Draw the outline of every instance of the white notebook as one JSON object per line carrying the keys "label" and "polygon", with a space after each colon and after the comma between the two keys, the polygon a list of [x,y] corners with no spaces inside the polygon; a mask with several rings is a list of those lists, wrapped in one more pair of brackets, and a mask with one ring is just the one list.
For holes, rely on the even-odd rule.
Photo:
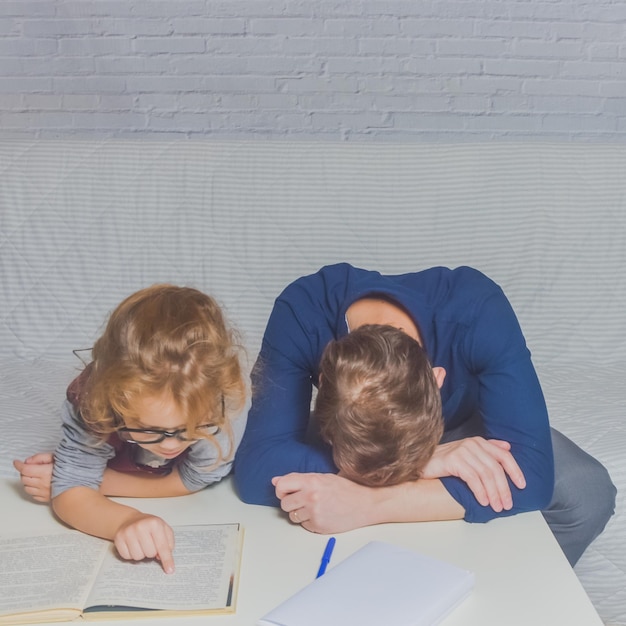
{"label": "white notebook", "polygon": [[375,541],[369,543],[339,563],[274,609],[257,622],[258,626],[346,626],[353,623],[362,626],[380,626],[387,623],[396,626],[431,626],[438,623],[468,595],[474,586],[474,574],[456,566],[389,543]]}

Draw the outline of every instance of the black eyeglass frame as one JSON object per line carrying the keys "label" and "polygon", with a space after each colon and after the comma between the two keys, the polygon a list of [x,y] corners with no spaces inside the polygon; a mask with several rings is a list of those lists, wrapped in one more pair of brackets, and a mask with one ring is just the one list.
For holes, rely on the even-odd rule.
{"label": "black eyeglass frame", "polygon": [[[122,427],[116,431],[122,439],[130,443],[137,444],[153,444],[160,443],[167,438],[175,438],[183,442],[200,440],[198,437],[189,438],[186,436],[187,430],[186,428],[169,431],[157,429],[141,429]],[[220,427],[212,424],[206,424],[197,426],[195,430],[206,430],[206,434],[214,436],[220,432]],[[132,438],[133,433],[148,435],[155,435],[155,439],[137,440]]]}
{"label": "black eyeglass frame", "polygon": [[[158,429],[146,429],[130,428],[125,427],[119,427],[116,431],[123,440],[133,444],[155,444],[160,443],[167,438],[175,438],[182,442],[193,441],[197,441],[202,438],[195,437],[191,438],[186,437],[187,429],[185,428],[170,431]],[[206,434],[210,436],[215,436],[220,432],[221,428],[213,424],[201,424],[194,430],[206,430]],[[137,441],[131,437],[133,433],[139,433],[147,435],[155,435],[155,439]],[[224,418],[225,412],[225,401],[222,395],[221,402],[222,419]]]}

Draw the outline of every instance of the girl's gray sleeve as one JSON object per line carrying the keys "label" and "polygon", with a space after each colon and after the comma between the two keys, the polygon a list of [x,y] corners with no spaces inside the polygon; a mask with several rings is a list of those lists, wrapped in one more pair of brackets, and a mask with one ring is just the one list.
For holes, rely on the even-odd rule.
{"label": "girl's gray sleeve", "polygon": [[101,483],[108,460],[114,456],[115,452],[113,447],[87,431],[72,404],[66,400],[62,408],[62,438],[55,452],[51,489],[52,498],[73,487],[84,486],[97,490]]}
{"label": "girl's gray sleeve", "polygon": [[192,445],[190,451],[178,468],[181,479],[185,487],[190,491],[197,491],[212,483],[219,481],[231,471],[235,452],[241,441],[246,425],[248,412],[251,400],[247,399],[246,404],[241,412],[231,420],[233,435],[233,444],[231,450],[229,438],[225,433],[220,431],[216,437],[224,454],[229,460],[216,465],[219,457],[217,448],[209,440],[200,440]]}

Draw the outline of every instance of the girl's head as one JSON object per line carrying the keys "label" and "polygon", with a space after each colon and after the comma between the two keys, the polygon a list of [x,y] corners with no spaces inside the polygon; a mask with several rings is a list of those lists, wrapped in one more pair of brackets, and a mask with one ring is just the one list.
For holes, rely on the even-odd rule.
{"label": "girl's head", "polygon": [[[229,415],[243,406],[246,390],[237,346],[220,308],[212,298],[196,289],[160,284],[136,292],[120,303],[110,316],[104,332],[94,345],[92,370],[80,399],[81,414],[86,424],[95,432],[104,436],[121,428],[154,429],[172,431],[185,429],[181,435],[189,440],[211,437],[217,428],[230,432]],[[141,444],[164,456],[178,444],[181,451],[190,444],[168,436],[161,444]]]}
{"label": "girl's head", "polygon": [[330,342],[325,349],[320,364],[320,385],[315,407],[322,437],[332,445],[335,464],[344,475],[354,481],[371,486],[389,485],[418,479],[440,440],[443,433],[443,425],[439,382],[424,351],[418,342],[399,329],[384,325],[363,325],[339,340]]}

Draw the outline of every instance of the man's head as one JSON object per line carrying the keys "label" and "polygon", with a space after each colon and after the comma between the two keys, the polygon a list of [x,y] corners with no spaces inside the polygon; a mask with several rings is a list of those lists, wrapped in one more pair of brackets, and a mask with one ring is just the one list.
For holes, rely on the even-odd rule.
{"label": "man's head", "polygon": [[334,461],[343,475],[356,482],[370,486],[390,485],[418,479],[440,440],[443,432],[440,391],[445,372],[433,369],[420,343],[395,327],[379,325],[363,325],[338,340],[329,342],[320,361],[320,386],[315,406],[322,437],[332,445]]}

